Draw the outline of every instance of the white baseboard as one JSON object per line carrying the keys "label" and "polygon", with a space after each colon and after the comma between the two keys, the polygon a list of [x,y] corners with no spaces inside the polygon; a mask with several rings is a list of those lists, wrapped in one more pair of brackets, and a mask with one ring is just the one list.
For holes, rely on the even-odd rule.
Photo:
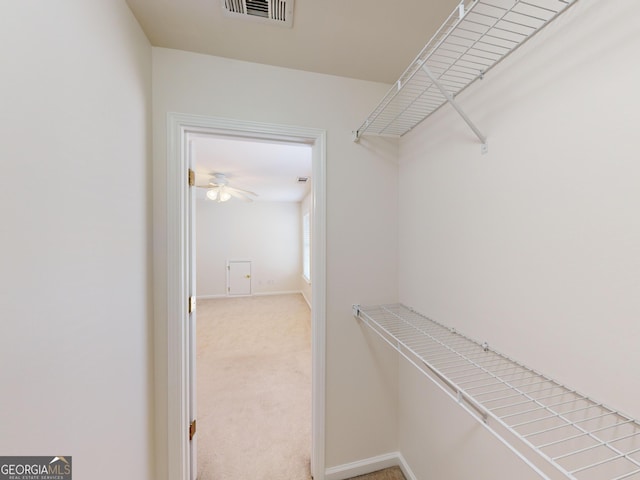
{"label": "white baseboard", "polygon": [[286,291],[266,292],[262,292],[254,293],[251,295],[256,296],[261,296],[278,295],[299,294],[302,292],[298,290],[296,291]]}
{"label": "white baseboard", "polygon": [[417,478],[410,468],[403,455],[399,452],[398,453],[399,463],[399,467],[400,467],[406,479],[407,480],[417,480]]}
{"label": "white baseboard", "polygon": [[301,293],[304,299],[308,305],[310,309],[312,308],[311,303],[305,294],[304,291],[299,292]]}
{"label": "white baseboard", "polygon": [[287,291],[267,292],[263,292],[253,293],[250,295],[230,295],[224,294],[204,295],[200,295],[195,298],[198,300],[214,299],[225,298],[234,298],[242,296],[260,296],[279,295],[296,294],[300,294],[303,292],[299,291]]}
{"label": "white baseboard", "polygon": [[394,466],[400,467],[407,480],[418,480],[411,470],[400,452],[390,453],[358,461],[326,469],[325,474],[325,480],[342,480],[361,475],[363,475]]}

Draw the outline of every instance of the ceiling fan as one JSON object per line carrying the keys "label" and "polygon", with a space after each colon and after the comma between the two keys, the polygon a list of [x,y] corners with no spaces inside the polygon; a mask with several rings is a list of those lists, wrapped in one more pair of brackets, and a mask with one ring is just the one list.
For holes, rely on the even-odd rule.
{"label": "ceiling fan", "polygon": [[217,203],[229,201],[233,197],[246,202],[251,202],[254,200],[250,197],[255,197],[259,195],[250,191],[230,186],[226,175],[222,173],[214,173],[212,177],[207,185],[195,185],[198,187],[207,189],[206,196],[211,200],[219,202]]}

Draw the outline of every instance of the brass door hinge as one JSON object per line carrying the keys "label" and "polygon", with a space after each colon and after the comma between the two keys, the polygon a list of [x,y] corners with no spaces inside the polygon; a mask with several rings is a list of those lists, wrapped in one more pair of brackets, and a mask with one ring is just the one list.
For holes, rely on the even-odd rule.
{"label": "brass door hinge", "polygon": [[188,182],[189,186],[195,186],[195,173],[193,170],[189,169],[188,172]]}
{"label": "brass door hinge", "polygon": [[193,438],[196,432],[196,421],[195,419],[190,423],[189,428],[189,440],[191,441]]}
{"label": "brass door hinge", "polygon": [[195,296],[190,296],[188,300],[188,313],[192,313],[195,312],[196,308],[196,300]]}

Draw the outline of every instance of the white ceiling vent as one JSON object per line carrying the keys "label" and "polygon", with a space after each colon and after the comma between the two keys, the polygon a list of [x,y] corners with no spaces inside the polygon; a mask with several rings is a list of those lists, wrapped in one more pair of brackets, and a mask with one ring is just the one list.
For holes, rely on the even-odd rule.
{"label": "white ceiling vent", "polygon": [[282,26],[291,27],[293,18],[293,8],[294,0],[221,0],[225,16],[238,18],[242,18],[256,20]]}

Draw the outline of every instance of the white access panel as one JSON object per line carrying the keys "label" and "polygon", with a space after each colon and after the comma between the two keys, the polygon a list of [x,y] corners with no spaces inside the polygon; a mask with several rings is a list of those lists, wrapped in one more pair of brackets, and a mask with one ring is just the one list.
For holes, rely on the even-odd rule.
{"label": "white access panel", "polygon": [[229,296],[236,295],[251,295],[251,261],[247,260],[229,260],[227,263],[227,291]]}

